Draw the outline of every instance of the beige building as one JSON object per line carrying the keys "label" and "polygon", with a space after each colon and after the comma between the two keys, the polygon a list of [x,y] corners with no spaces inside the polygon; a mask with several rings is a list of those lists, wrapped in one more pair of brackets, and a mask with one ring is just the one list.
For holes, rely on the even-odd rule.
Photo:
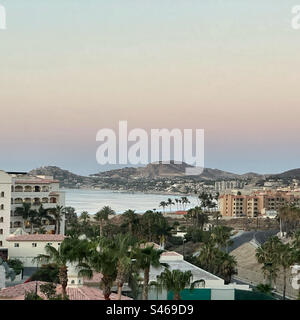
{"label": "beige building", "polygon": [[231,216],[233,217],[246,216],[250,217],[263,216],[268,212],[278,212],[279,208],[293,203],[300,207],[300,198],[299,194],[291,192],[285,191],[279,191],[268,190],[255,192],[249,195],[239,195],[228,193],[229,194],[224,194],[219,197],[219,205],[220,213],[224,216]]}
{"label": "beige building", "polygon": [[[18,215],[15,208],[22,206],[23,203],[27,203],[31,204],[33,210],[38,210],[42,204],[45,209],[54,208],[58,205],[61,206],[65,206],[65,196],[64,192],[61,192],[59,186],[59,181],[50,176],[35,176],[19,173],[11,173],[12,180],[11,191],[11,219],[10,223],[11,233],[15,231],[18,228],[23,228],[23,220],[22,216]],[[62,220],[60,233],[64,234],[64,222]],[[24,228],[26,232],[30,232],[30,226],[28,223]],[[46,230],[52,229],[55,227],[45,225]]]}
{"label": "beige building", "polygon": [[56,249],[58,249],[65,237],[64,235],[44,234],[17,235],[11,234],[7,239],[7,243],[9,255],[9,259],[18,259],[22,261],[25,267],[37,267],[37,263],[33,263],[32,259],[36,257],[40,254],[45,254],[45,246],[48,244],[52,246]]}
{"label": "beige building", "polygon": [[[24,229],[27,233],[31,231],[30,224],[25,222],[22,216],[16,212],[17,207],[22,207],[23,203],[29,203],[32,209],[37,211],[42,204],[45,209],[55,208],[57,205],[65,207],[65,193],[60,191],[59,181],[53,179],[53,177],[47,176],[34,176],[24,173],[8,172],[0,171],[0,254],[5,258],[7,255],[7,237],[19,228]],[[43,227],[48,231],[54,230],[54,224],[49,224],[45,219]],[[64,234],[65,224],[64,217],[60,225],[60,234]]]}

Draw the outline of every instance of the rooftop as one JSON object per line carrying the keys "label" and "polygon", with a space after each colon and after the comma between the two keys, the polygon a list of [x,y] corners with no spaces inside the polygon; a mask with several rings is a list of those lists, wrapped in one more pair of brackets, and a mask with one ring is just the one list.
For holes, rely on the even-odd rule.
{"label": "rooftop", "polygon": [[[220,278],[196,266],[184,260],[176,260],[174,261],[166,261],[166,262],[169,266],[170,271],[174,270],[187,271],[191,271],[193,276],[193,281],[204,279],[205,281],[210,280],[220,281],[225,282]],[[164,270],[164,267],[154,268],[151,267],[150,274],[150,281],[156,281],[156,277],[161,274]]]}
{"label": "rooftop", "polygon": [[48,179],[43,179],[35,178],[35,177],[31,179],[17,180],[16,178],[15,183],[16,184],[44,184],[59,183],[59,181],[58,180]]}
{"label": "rooftop", "polygon": [[66,238],[65,237],[64,235],[52,234],[30,234],[28,235],[11,235],[5,240],[10,241],[15,241],[13,242],[20,241],[43,241],[47,242],[56,241],[62,241]]}
{"label": "rooftop", "polygon": [[[41,293],[40,289],[40,285],[45,284],[47,282],[36,281],[32,281],[34,282],[29,282],[0,290],[0,299],[17,300],[24,300],[25,292],[35,291],[37,284],[37,292],[43,299],[47,298]],[[102,290],[92,287],[84,286],[79,287],[67,287],[67,294],[70,300],[105,300]],[[62,290],[61,285],[57,285],[56,290],[57,294],[61,294]],[[113,293],[109,296],[111,300],[117,300],[117,294]],[[122,300],[133,300],[130,298],[122,295]]]}

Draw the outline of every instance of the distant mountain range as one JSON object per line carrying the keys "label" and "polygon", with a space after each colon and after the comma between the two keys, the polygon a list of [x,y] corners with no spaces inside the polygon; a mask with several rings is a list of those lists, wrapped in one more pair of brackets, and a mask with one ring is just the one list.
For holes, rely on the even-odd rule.
{"label": "distant mountain range", "polygon": [[[177,164],[171,162],[170,164],[152,163],[144,167],[129,167],[101,172],[87,176],[81,176],[55,166],[49,166],[43,167],[30,171],[30,174],[39,175],[47,175],[52,176],[66,186],[73,186],[77,184],[84,185],[97,185],[98,182],[102,180],[112,180],[116,181],[120,180],[137,179],[148,179],[171,178],[177,178],[184,177],[186,181],[185,169],[192,166],[185,163]],[[276,179],[300,179],[300,169],[294,169],[281,173],[264,175],[251,172],[244,174],[237,174],[216,169],[205,168],[202,174],[197,177],[200,180],[206,181],[227,180],[242,180],[249,179],[253,180]]]}
{"label": "distant mountain range", "polygon": [[[97,177],[131,177],[142,178],[175,177],[185,176],[186,178],[185,171],[186,168],[191,168],[192,166],[185,163],[180,164],[176,164],[171,161],[170,164],[164,164],[160,162],[155,163],[151,163],[144,167],[132,168],[134,167],[129,167],[121,169],[102,172],[97,173],[90,176]],[[203,180],[217,180],[257,178],[263,178],[263,176],[255,173],[248,173],[241,175],[216,169],[205,168],[199,178]]]}

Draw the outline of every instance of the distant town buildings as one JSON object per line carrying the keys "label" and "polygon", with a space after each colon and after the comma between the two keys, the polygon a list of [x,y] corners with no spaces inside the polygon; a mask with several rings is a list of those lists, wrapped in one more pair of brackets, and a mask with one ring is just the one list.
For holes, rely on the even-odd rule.
{"label": "distant town buildings", "polygon": [[[17,207],[22,207],[24,203],[30,204],[32,210],[38,210],[42,204],[44,209],[54,208],[57,206],[65,206],[65,197],[64,192],[61,192],[59,186],[59,181],[53,179],[53,177],[47,176],[34,176],[23,173],[8,173],[0,170],[0,254],[3,249],[7,249],[7,244],[6,240],[8,236],[19,228],[23,228],[25,232],[30,232],[30,225],[28,221],[24,221],[23,216],[16,212]],[[43,221],[44,225],[43,226],[47,231],[54,230],[54,225],[50,225],[45,221]],[[64,234],[64,218],[60,225],[60,233]]]}
{"label": "distant town buildings", "polygon": [[245,185],[245,182],[237,180],[233,180],[235,181],[216,181],[215,184],[215,191],[217,192],[221,192],[226,190],[237,189],[243,189]]}
{"label": "distant town buildings", "polygon": [[250,194],[238,194],[228,193],[222,194],[219,198],[219,207],[221,215],[224,216],[236,217],[243,216],[253,217],[262,216],[274,216],[278,212],[279,208],[293,203],[297,206],[300,206],[300,193],[291,191],[267,190],[261,191],[254,191]]}

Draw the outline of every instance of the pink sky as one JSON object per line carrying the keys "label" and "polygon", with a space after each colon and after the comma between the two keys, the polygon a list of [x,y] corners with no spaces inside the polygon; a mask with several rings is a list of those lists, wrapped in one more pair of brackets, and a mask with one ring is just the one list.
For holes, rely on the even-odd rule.
{"label": "pink sky", "polygon": [[[291,30],[289,23],[292,1],[284,1],[275,8],[269,0],[249,2],[246,8],[231,0],[226,7],[215,1],[200,5],[197,0],[185,5],[180,1],[167,1],[163,5],[155,1],[143,7],[136,1],[128,1],[131,7],[114,0],[110,5],[102,1],[93,1],[83,8],[77,0],[72,6],[65,1],[60,1],[61,9],[68,8],[68,13],[58,10],[58,0],[40,6],[36,0],[28,7],[16,0],[2,2],[9,10],[8,29],[0,34],[0,86],[2,167],[7,170],[21,169],[28,170],[38,165],[55,164],[80,172],[91,173],[101,169],[95,160],[96,145],[95,138],[96,132],[103,127],[116,128],[119,120],[127,120],[131,128],[204,128],[206,132],[206,166],[240,172],[249,171],[271,172],[288,169],[296,166],[300,155],[298,139],[299,135],[300,75],[300,31]],[[50,18],[55,12],[57,17],[55,23]],[[23,159],[18,159],[19,150],[23,151]]]}

